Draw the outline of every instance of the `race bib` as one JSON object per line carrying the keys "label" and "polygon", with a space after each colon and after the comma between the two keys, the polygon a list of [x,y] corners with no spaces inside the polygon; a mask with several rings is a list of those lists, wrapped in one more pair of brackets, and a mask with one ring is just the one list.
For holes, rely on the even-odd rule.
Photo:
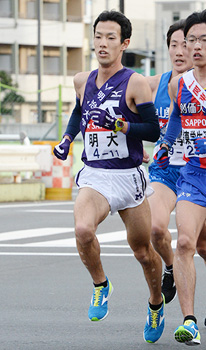
{"label": "race bib", "polygon": [[102,128],[95,125],[91,119],[87,126],[85,133],[85,150],[88,161],[106,160],[111,159],[118,158],[120,159],[129,157],[129,153],[126,140],[126,136],[121,132],[114,133],[113,131]]}
{"label": "race bib", "polygon": [[206,138],[206,118],[203,116],[182,116],[182,127],[183,137],[185,152],[185,156],[188,157],[195,156],[201,158],[205,158],[206,154],[202,154],[196,155],[195,152],[194,142],[190,139],[197,138]]}

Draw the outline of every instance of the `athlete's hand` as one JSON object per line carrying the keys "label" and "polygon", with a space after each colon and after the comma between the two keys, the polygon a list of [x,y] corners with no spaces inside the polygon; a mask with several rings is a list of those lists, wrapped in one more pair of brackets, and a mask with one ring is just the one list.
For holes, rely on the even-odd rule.
{"label": "athlete's hand", "polygon": [[157,153],[156,153],[154,157],[154,161],[160,168],[164,169],[168,167],[169,163],[168,150],[165,146],[161,147]]}
{"label": "athlete's hand", "polygon": [[206,138],[195,138],[193,139],[194,143],[194,146],[196,150],[195,149],[195,154],[199,155],[200,154],[205,154],[206,152]]}
{"label": "athlete's hand", "polygon": [[109,130],[113,130],[115,133],[123,128],[124,124],[123,121],[112,116],[106,111],[99,108],[95,108],[90,111],[90,116],[96,126],[99,126]]}
{"label": "athlete's hand", "polygon": [[59,159],[64,160],[66,160],[69,152],[70,145],[71,143],[69,139],[65,138],[63,138],[61,142],[57,145],[54,148],[53,152],[55,156]]}
{"label": "athlete's hand", "polygon": [[143,149],[143,158],[142,162],[147,163],[149,163],[150,159],[150,156],[144,148]]}

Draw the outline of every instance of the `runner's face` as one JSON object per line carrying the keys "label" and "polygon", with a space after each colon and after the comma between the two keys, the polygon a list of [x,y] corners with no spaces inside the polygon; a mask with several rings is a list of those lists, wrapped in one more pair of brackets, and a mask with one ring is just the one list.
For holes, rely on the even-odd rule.
{"label": "runner's face", "polygon": [[125,42],[121,44],[121,28],[119,24],[115,22],[111,21],[104,22],[98,22],[95,30],[94,41],[95,54],[100,65],[107,67],[113,65],[117,61],[121,62],[122,53],[125,46]]}
{"label": "runner's face", "polygon": [[[194,66],[201,67],[202,67],[206,66],[206,42],[205,40],[201,40],[201,42],[195,40],[192,42],[188,39],[187,44],[188,50]],[[199,23],[201,24],[196,24],[192,26],[189,30],[187,34],[187,38],[198,38],[202,36],[206,36],[206,23]]]}
{"label": "runner's face", "polygon": [[184,34],[182,30],[177,30],[172,34],[169,49],[169,54],[173,69],[179,74],[182,73],[192,67],[192,62],[189,56],[189,53],[184,38]]}

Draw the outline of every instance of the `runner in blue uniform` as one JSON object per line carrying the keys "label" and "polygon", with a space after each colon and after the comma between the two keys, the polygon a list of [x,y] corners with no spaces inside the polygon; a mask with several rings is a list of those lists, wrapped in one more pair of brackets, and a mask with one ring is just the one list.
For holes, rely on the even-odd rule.
{"label": "runner in blue uniform", "polygon": [[[183,142],[180,135],[179,135],[170,151],[170,164],[167,169],[161,169],[153,162],[149,167],[149,175],[150,181],[154,190],[154,194],[149,199],[152,217],[152,228],[151,237],[154,248],[161,256],[165,264],[162,282],[162,291],[165,297],[166,304],[172,301],[176,295],[176,288],[173,275],[173,261],[174,255],[171,243],[172,238],[168,228],[171,212],[174,210],[176,202],[176,182],[179,176],[180,168],[186,164],[183,158]],[[154,150],[154,154],[158,151],[166,130],[169,118],[169,110],[171,102],[169,94],[169,88],[171,79],[179,74],[184,72],[193,66],[189,57],[184,36],[184,20],[180,20],[170,26],[167,35],[167,44],[172,66],[172,70],[161,75],[161,74],[155,76],[147,77],[149,83],[152,90],[154,105],[155,103],[156,112],[159,117],[159,121],[161,130],[160,138],[156,143]]]}
{"label": "runner in blue uniform", "polygon": [[174,276],[179,300],[184,319],[183,324],[176,328],[174,333],[176,341],[190,345],[200,345],[200,335],[197,324],[197,320],[194,314],[194,301],[196,274],[194,260],[194,256],[197,247],[199,253],[205,261],[206,229],[205,225],[206,215],[206,150],[205,146],[206,138],[206,94],[205,90],[206,86],[206,10],[199,12],[195,12],[186,19],[184,32],[189,53],[192,59],[194,69],[184,73],[180,79],[174,78],[171,83],[171,97],[174,98],[174,107],[170,119],[167,130],[160,149],[154,157],[156,162],[161,168],[166,168],[169,162],[168,152],[182,128],[182,134],[184,146],[184,158],[187,164],[180,170],[180,176],[177,182],[177,194],[176,221],[178,232],[177,246],[174,258]]}
{"label": "runner in blue uniform", "polygon": [[[151,91],[145,77],[129,69],[123,67],[121,61],[123,52],[129,45],[131,33],[131,22],[122,14],[115,11],[104,11],[96,20],[94,24],[94,46],[99,65],[98,69],[91,72],[82,72],[77,74],[74,79],[74,84],[77,96],[77,104],[71,117],[65,134],[60,144],[55,147],[54,152],[59,159],[66,159],[70,145],[80,128],[84,139],[84,150],[81,157],[85,165],[76,176],[76,182],[79,190],[74,209],[76,241],[80,257],[91,275],[94,285],[92,298],[88,313],[89,318],[92,322],[104,319],[108,313],[108,300],[112,293],[113,289],[112,283],[105,274],[100,257],[100,247],[96,234],[97,226],[111,213],[118,212],[126,228],[128,242],[136,258],[141,264],[150,293],[147,319],[144,330],[144,341],[155,343],[160,337],[164,328],[164,301],[161,292],[161,259],[150,243],[151,221],[150,208],[145,193],[147,184],[144,174],[140,166],[143,158],[143,151],[142,140],[145,139],[154,142],[159,138],[160,132],[158,120],[152,100]],[[81,118],[79,119],[79,110],[81,110]]]}

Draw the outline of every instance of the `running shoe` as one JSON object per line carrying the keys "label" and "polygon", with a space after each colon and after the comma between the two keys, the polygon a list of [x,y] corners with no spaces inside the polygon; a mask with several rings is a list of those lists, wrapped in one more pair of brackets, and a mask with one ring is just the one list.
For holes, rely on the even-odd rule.
{"label": "running shoe", "polygon": [[147,320],[145,325],[144,332],[143,336],[145,341],[149,343],[155,343],[161,336],[163,332],[164,328],[164,306],[165,304],[164,295],[162,295],[163,297],[163,303],[160,309],[158,310],[153,310],[148,306]]}
{"label": "running shoe", "polygon": [[165,304],[167,304],[174,300],[177,294],[176,287],[174,281],[173,272],[170,272],[166,270],[165,269],[162,281],[162,293],[164,294],[165,300]]}
{"label": "running shoe", "polygon": [[109,312],[108,309],[108,301],[113,291],[113,287],[110,281],[106,277],[107,281],[107,287],[99,286],[101,287],[95,287],[93,290],[93,294],[91,299],[91,303],[88,312],[88,316],[91,321],[99,321],[105,319]]}
{"label": "running shoe", "polygon": [[174,335],[176,340],[181,343],[185,343],[187,345],[192,346],[196,345],[200,345],[200,334],[197,326],[196,323],[191,320],[186,320],[183,325],[180,326],[175,330]]}

